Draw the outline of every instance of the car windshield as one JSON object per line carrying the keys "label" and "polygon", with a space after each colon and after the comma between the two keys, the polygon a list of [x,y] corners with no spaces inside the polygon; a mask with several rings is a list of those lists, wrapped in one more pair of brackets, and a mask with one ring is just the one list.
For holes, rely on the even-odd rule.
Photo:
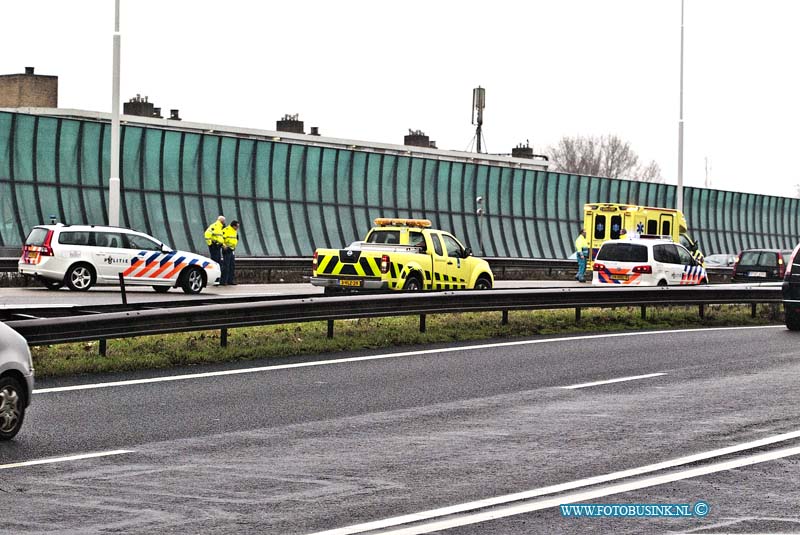
{"label": "car windshield", "polygon": [[374,230],[369,236],[367,240],[368,243],[397,244],[399,244],[400,230]]}
{"label": "car windshield", "polygon": [[604,243],[597,255],[596,260],[614,261],[623,262],[648,262],[648,257],[647,246],[629,243]]}
{"label": "car windshield", "polygon": [[730,255],[722,254],[713,254],[705,257],[705,261],[707,264],[722,265],[727,265],[732,262],[730,262]]}
{"label": "car windshield", "polygon": [[143,236],[132,234],[128,234],[129,245],[131,249],[135,249],[155,251],[160,251],[162,248],[161,244],[149,238]]}
{"label": "car windshield", "polygon": [[741,254],[741,258],[739,264],[743,266],[754,266],[773,267],[777,265],[777,253],[773,251],[745,251]]}
{"label": "car windshield", "polygon": [[39,246],[43,245],[48,232],[48,230],[44,228],[39,228],[37,227],[32,230],[25,241],[25,245],[30,245]]}

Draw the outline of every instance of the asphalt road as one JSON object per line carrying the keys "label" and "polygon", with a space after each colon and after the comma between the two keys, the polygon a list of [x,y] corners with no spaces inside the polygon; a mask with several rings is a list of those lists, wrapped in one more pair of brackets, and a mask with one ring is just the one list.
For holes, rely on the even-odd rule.
{"label": "asphalt road", "polygon": [[[703,518],[563,519],[557,505],[539,506],[541,497],[514,500],[531,510],[493,520],[471,521],[466,515],[487,510],[472,502],[579,481],[800,430],[798,336],[781,327],[752,328],[503,341],[474,345],[353,354],[264,361],[235,366],[171,370],[170,376],[196,375],[169,381],[155,373],[39,381],[25,427],[15,441],[0,445],[0,493],[3,499],[2,531],[12,533],[312,533],[462,504],[464,511],[433,519],[454,523],[445,533],[470,534],[485,533],[800,532],[797,509],[800,449],[757,464],[720,470],[689,478],[676,473],[685,468],[706,469],[712,462],[747,460],[751,449],[652,473],[674,475],[668,483],[644,484],[643,488],[608,490],[609,483],[589,486],[600,496],[578,503],[710,503],[711,511]],[[754,453],[774,454],[779,448],[800,446],[798,438],[756,448]],[[15,464],[92,453],[113,455],[38,464]],[[96,388],[97,384],[150,378],[155,382],[124,383]],[[595,385],[585,383],[641,376],[634,380]],[[556,498],[572,502],[562,491]],[[342,532],[365,533],[360,527]]]}

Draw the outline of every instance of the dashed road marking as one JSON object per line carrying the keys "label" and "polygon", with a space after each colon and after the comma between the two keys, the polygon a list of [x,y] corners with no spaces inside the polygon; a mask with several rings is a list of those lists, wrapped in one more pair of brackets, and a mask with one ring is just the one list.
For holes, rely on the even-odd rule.
{"label": "dashed road marking", "polygon": [[32,466],[38,465],[59,463],[89,459],[133,453],[133,450],[112,450],[112,451],[89,453],[62,457],[41,459],[0,465],[0,470]]}
{"label": "dashed road marking", "polygon": [[563,389],[578,389],[615,383],[651,378],[666,375],[666,373],[652,373],[647,375],[632,376],[607,380],[592,382],[559,387]]}

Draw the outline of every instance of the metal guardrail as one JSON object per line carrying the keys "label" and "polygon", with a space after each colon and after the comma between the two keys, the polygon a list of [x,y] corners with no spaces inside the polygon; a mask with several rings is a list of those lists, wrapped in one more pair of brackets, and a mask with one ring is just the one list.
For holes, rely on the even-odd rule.
{"label": "metal guardrail", "polygon": [[729,288],[722,286],[656,288],[577,288],[468,291],[429,293],[405,293],[385,295],[360,295],[345,297],[319,297],[191,306],[176,308],[102,313],[86,316],[11,321],[6,323],[25,337],[30,345],[41,345],[215,329],[223,329],[222,344],[227,344],[227,328],[327,320],[331,337],[333,321],[358,318],[420,315],[420,330],[424,331],[426,314],[456,313],[486,311],[503,311],[505,321],[509,310],[526,310],[575,308],[578,320],[582,308],[599,307],[779,303],[781,299],[781,287]]}
{"label": "metal guardrail", "polygon": [[[236,257],[237,269],[252,269],[297,270],[305,270],[311,273],[311,256],[307,257]],[[550,268],[555,269],[561,268],[568,269],[574,268],[577,262],[573,260],[510,258],[486,258],[492,267],[507,268],[546,269]],[[0,258],[0,272],[17,272],[18,257]]]}
{"label": "metal guardrail", "polygon": [[[531,270],[576,269],[576,260],[562,259],[507,258],[502,257],[485,257],[492,269],[498,271],[514,269]],[[270,270],[305,271],[310,275],[311,271],[311,257],[289,257],[285,258],[273,257],[236,257],[237,269]],[[0,272],[17,272],[18,257],[0,258]],[[722,274],[731,272],[731,268],[726,267],[708,268],[708,272]]]}

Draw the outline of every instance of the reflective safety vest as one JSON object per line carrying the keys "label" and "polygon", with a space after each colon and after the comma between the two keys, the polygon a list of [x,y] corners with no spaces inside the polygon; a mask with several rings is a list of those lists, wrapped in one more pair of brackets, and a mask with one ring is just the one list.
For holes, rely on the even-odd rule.
{"label": "reflective safety vest", "polygon": [[223,231],[224,246],[234,251],[238,243],[238,231],[230,225],[225,227]]}
{"label": "reflective safety vest", "polygon": [[575,243],[576,251],[580,253],[581,252],[585,249],[588,250],[589,245],[587,239],[582,235],[584,234],[579,234],[575,241]]}
{"label": "reflective safety vest", "polygon": [[224,225],[218,220],[217,220],[208,227],[205,232],[204,237],[207,245],[217,244],[221,245],[224,243],[223,234],[223,229]]}

